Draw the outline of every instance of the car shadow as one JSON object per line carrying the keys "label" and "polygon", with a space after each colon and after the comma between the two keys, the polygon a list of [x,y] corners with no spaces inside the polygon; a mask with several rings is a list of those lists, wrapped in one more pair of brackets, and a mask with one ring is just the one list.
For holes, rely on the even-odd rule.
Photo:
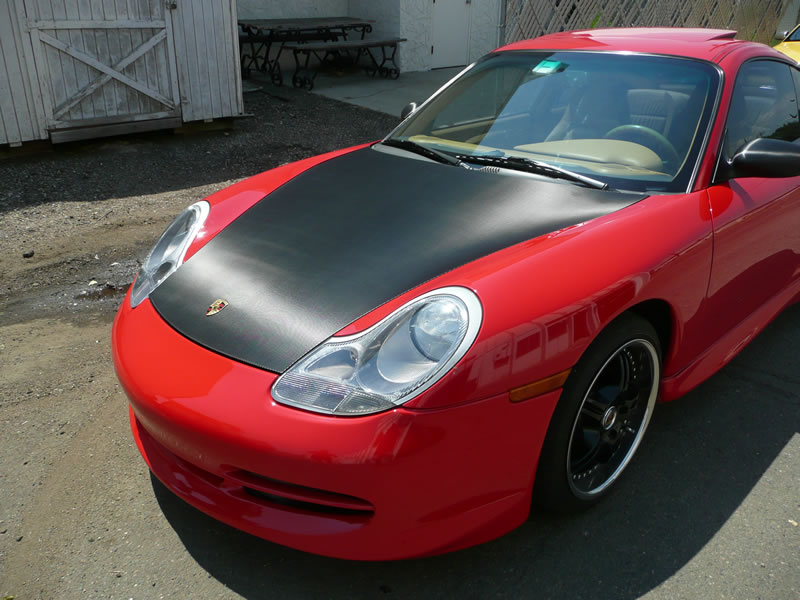
{"label": "car shadow", "polygon": [[503,598],[533,595],[542,598],[597,598],[599,588],[604,598],[635,599],[667,580],[694,558],[726,523],[799,428],[797,414],[800,380],[796,367],[800,337],[800,304],[786,311],[724,369],[684,398],[659,406],[642,448],[615,491],[596,507],[579,515],[533,514],[523,526],[497,540],[465,550],[431,558],[379,563],[351,562],[312,555],[282,547],[230,528],[189,507],[152,477],[154,491],[163,512],[193,558],[224,585],[247,598],[325,597],[336,598],[415,597]]}

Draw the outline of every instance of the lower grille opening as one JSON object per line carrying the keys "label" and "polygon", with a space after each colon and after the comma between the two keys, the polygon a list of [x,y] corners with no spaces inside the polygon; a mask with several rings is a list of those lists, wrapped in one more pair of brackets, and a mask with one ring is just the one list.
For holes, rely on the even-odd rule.
{"label": "lower grille opening", "polygon": [[375,512],[375,508],[370,502],[356,497],[279,480],[241,469],[225,472],[225,478],[230,481],[236,481],[248,494],[283,505],[319,512],[354,515],[370,515]]}
{"label": "lower grille opening", "polygon": [[308,487],[278,480],[245,470],[238,469],[226,472],[225,478],[240,484],[247,493],[265,500],[287,506],[292,506],[309,511],[354,515],[371,515],[374,511],[374,506],[369,502],[360,498],[335,492]]}
{"label": "lower grille opening", "polygon": [[[370,502],[356,497],[281,481],[248,471],[229,467],[223,476],[219,476],[181,458],[170,451],[153,437],[137,419],[136,425],[143,444],[148,447],[148,453],[155,451],[165,459],[175,463],[199,479],[217,488],[226,489],[226,493],[231,493],[245,500],[245,494],[251,497],[271,504],[318,514],[337,515],[355,523],[363,522],[374,514],[375,508]],[[235,490],[230,487],[230,483],[238,484],[239,489]]]}
{"label": "lower grille opening", "polygon": [[254,497],[279,505],[311,512],[336,515],[365,516],[371,516],[374,512],[369,510],[344,508],[320,504],[298,500],[276,495],[259,490],[243,486],[243,490]]}
{"label": "lower grille opening", "polygon": [[197,476],[215,487],[219,487],[223,482],[223,478],[216,475],[205,470],[174,455],[172,456],[183,466]]}

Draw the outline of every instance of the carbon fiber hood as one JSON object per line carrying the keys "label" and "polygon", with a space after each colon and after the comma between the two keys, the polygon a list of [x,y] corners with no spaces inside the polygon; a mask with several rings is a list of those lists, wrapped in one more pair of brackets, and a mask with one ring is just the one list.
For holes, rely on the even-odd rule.
{"label": "carbon fiber hood", "polygon": [[[273,372],[282,372],[313,348],[361,316],[402,293],[462,265],[522,241],[619,210],[645,197],[465,169],[398,156],[366,148],[329,160],[293,178],[252,207],[210,241],[150,295],[152,303],[161,316],[180,333],[211,350]],[[206,318],[205,309],[217,298],[229,302],[224,311]]]}

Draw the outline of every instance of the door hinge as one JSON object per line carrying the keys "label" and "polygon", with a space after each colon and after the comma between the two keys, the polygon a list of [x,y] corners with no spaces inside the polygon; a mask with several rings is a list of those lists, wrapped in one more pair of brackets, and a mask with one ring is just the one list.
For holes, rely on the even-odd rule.
{"label": "door hinge", "polygon": [[173,10],[177,9],[177,1],[175,0],[167,0],[165,4],[167,9],[169,10]]}
{"label": "door hinge", "polygon": [[433,55],[434,51],[434,47],[432,44],[431,49],[431,55]]}

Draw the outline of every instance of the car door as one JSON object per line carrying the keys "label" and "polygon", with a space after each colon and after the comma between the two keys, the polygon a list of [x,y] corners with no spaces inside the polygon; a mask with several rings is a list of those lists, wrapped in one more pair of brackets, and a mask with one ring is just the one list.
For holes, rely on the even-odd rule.
{"label": "car door", "polygon": [[[714,236],[713,262],[708,291],[706,330],[709,343],[717,339],[787,287],[797,277],[800,254],[800,177],[773,178],[739,177],[712,185],[709,190]],[[800,75],[796,69],[781,61],[760,59],[743,63],[737,76],[727,119],[721,160],[728,160],[747,143],[759,137],[778,139],[795,142],[800,138],[800,125],[795,81],[800,81]]]}

